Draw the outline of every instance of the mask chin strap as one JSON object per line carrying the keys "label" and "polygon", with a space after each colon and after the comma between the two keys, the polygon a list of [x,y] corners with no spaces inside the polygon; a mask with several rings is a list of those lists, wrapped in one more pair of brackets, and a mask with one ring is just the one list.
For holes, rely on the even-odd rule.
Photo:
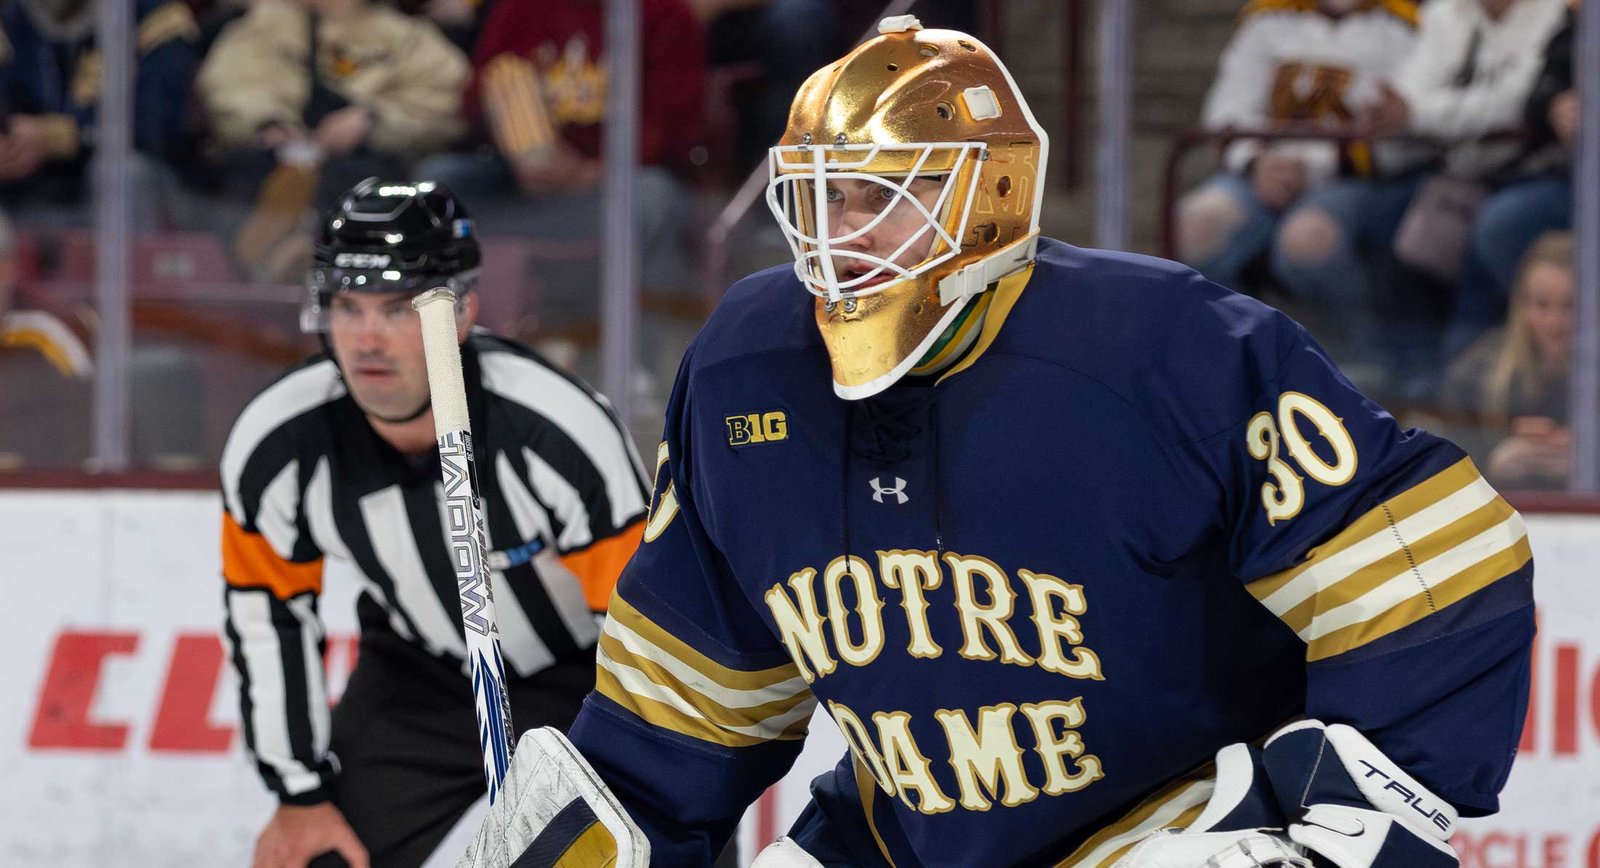
{"label": "mask chin strap", "polygon": [[982,292],[1002,278],[1021,270],[1035,259],[1039,233],[1034,232],[1022,240],[1011,244],[992,255],[944,277],[938,284],[941,305],[948,307],[953,303],[963,303]]}

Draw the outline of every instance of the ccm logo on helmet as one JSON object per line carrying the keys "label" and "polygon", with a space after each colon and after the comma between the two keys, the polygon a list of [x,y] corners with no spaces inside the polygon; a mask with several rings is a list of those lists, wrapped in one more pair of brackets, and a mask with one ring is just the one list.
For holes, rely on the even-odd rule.
{"label": "ccm logo on helmet", "polygon": [[387,267],[393,258],[387,254],[363,253],[338,253],[335,258],[334,267],[366,269]]}

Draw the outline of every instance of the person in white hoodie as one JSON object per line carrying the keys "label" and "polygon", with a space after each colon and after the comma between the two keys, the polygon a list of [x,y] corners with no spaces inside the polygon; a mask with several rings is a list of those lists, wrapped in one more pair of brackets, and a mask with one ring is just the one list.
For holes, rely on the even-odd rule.
{"label": "person in white hoodie", "polygon": [[[1422,8],[1417,43],[1392,82],[1379,82],[1378,99],[1360,118],[1373,135],[1411,134],[1437,139],[1444,147],[1440,168],[1455,177],[1486,178],[1514,161],[1520,149],[1515,143],[1482,143],[1483,135],[1519,127],[1524,104],[1542,64],[1541,48],[1562,21],[1567,0],[1431,0]],[[1376,337],[1392,355],[1381,362],[1387,371],[1402,370],[1418,387],[1427,381],[1438,324],[1427,323],[1420,291],[1401,273],[1392,251],[1395,234],[1423,179],[1417,171],[1393,179],[1344,179],[1328,185],[1299,204],[1282,222],[1274,248],[1274,274],[1297,296],[1319,300],[1333,309],[1359,315],[1380,302],[1393,308],[1385,317],[1385,334]]]}
{"label": "person in white hoodie", "polygon": [[[1379,100],[1381,78],[1393,76],[1415,42],[1416,4],[1406,0],[1252,0],[1241,13],[1239,26],[1223,55],[1204,110],[1204,127],[1216,132],[1308,128],[1335,132],[1348,130],[1357,114]],[[1366,176],[1389,169],[1397,155],[1375,152],[1366,141],[1343,146],[1326,140],[1264,140],[1243,138],[1231,142],[1224,152],[1222,169],[1181,200],[1177,215],[1179,257],[1215,281],[1240,290],[1244,268],[1267,253],[1276,228],[1284,213],[1308,192],[1340,176]]]}

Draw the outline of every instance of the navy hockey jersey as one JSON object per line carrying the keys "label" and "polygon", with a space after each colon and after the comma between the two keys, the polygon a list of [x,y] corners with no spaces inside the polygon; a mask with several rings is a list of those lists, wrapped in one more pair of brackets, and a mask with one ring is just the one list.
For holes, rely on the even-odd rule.
{"label": "navy hockey jersey", "polygon": [[1204,767],[1221,745],[1257,739],[1299,714],[1352,725],[1466,815],[1495,811],[1524,717],[1532,621],[1530,552],[1522,520],[1453,444],[1397,422],[1355,390],[1294,321],[1161,260],[1043,243],[1033,270],[1001,281],[972,355],[934,383],[906,382],[861,403],[836,399],[808,296],[785,266],[736,284],[685,357],[669,407],[645,541],[621,578],[601,640],[598,681],[572,737],[652,838],[657,865],[707,864],[746,806],[791,766],[818,702],[840,728],[852,754],[813,787],[816,803],[796,834],[823,862],[868,865],[1108,865],[1150,829],[1187,823],[1210,795]]}

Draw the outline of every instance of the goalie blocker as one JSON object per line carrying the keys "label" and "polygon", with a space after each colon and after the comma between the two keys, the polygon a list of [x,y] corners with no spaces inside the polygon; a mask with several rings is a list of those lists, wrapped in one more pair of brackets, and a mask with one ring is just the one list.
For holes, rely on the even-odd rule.
{"label": "goalie blocker", "polygon": [[1447,842],[1457,828],[1457,810],[1414,779],[1353,727],[1310,720],[1283,727],[1268,740],[1264,755],[1266,770],[1281,809],[1289,820],[1288,837],[1339,868],[1452,868],[1460,863]]}
{"label": "goalie blocker", "polygon": [[1185,830],[1163,830],[1142,841],[1115,868],[1254,868],[1258,866],[1362,868],[1453,868],[1460,863],[1447,842],[1457,826],[1457,811],[1410,776],[1353,727],[1308,720],[1285,726],[1267,739],[1264,750],[1237,743],[1218,752],[1216,788],[1201,815]]}

